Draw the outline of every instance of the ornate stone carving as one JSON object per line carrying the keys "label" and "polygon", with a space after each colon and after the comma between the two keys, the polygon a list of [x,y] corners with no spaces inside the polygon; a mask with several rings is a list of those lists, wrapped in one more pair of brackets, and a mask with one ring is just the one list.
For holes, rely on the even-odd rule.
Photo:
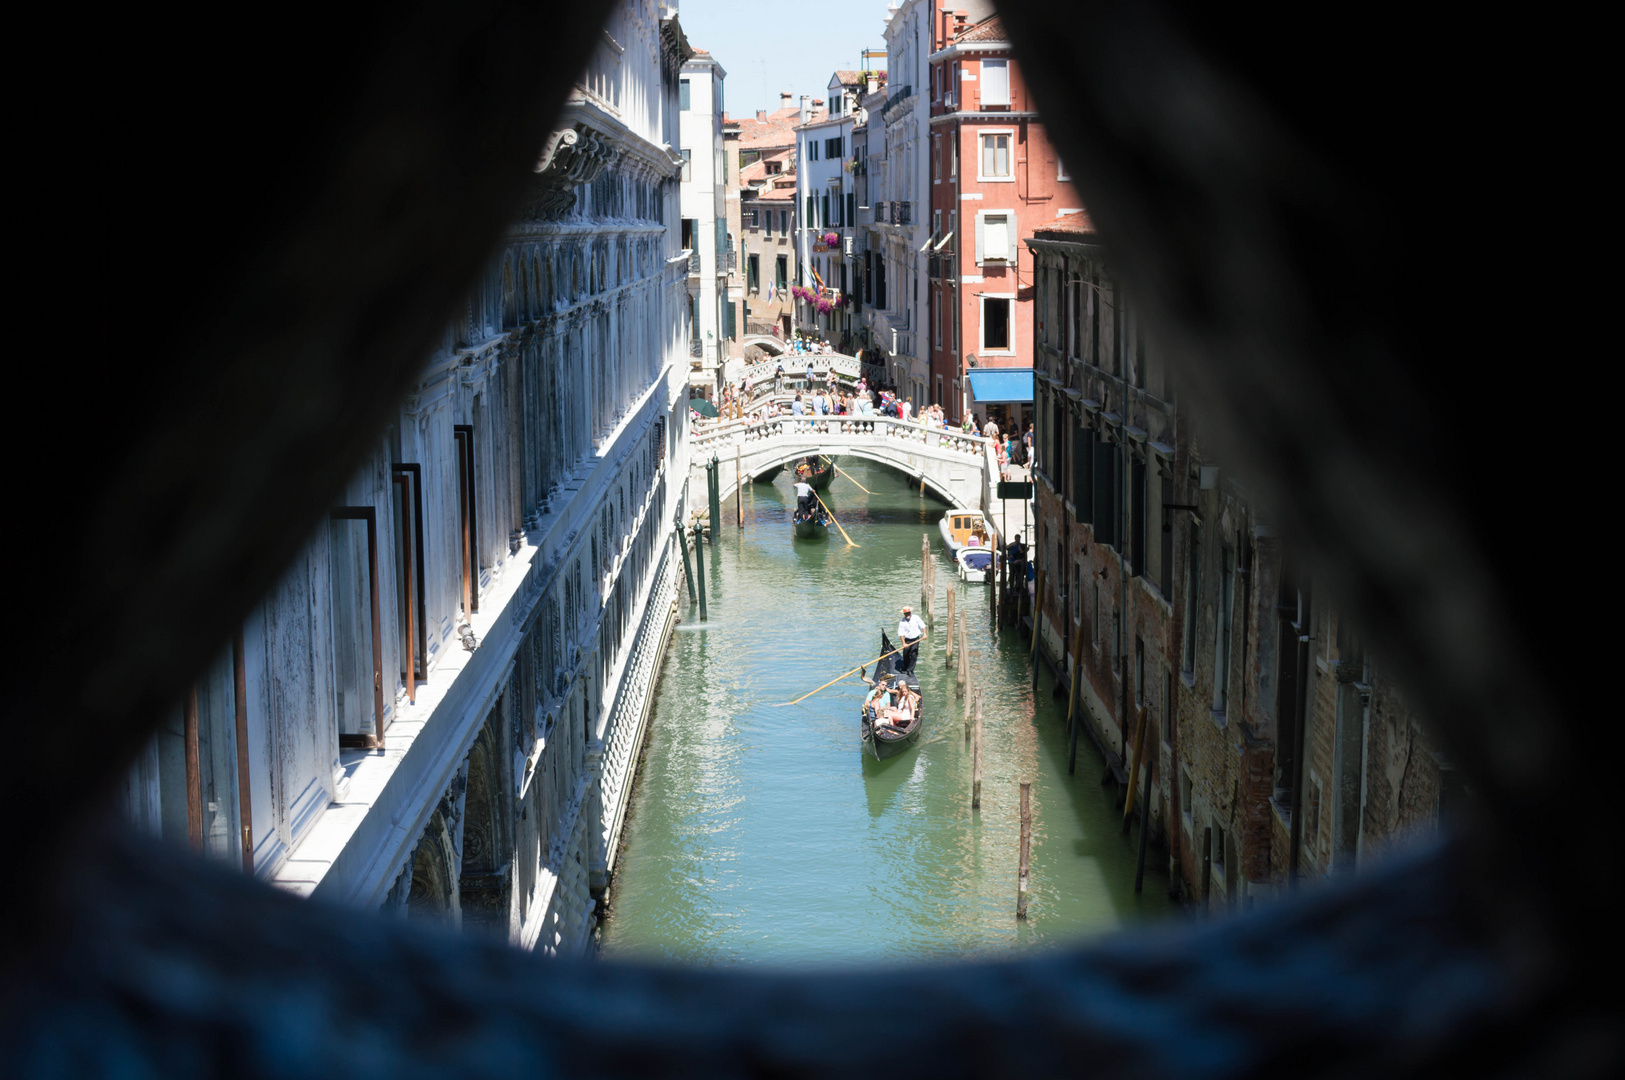
{"label": "ornate stone carving", "polygon": [[597,180],[618,155],[618,150],[609,138],[578,122],[572,127],[551,133],[534,170],[536,175],[530,199],[530,215],[537,218],[556,217],[568,211],[574,204],[576,188]]}

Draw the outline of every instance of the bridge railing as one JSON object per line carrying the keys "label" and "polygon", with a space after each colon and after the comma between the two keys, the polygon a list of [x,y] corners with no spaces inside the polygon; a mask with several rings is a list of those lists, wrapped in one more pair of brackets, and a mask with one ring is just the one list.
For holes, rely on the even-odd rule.
{"label": "bridge railing", "polygon": [[746,369],[754,387],[764,381],[771,381],[778,367],[782,362],[786,371],[786,382],[795,379],[803,382],[806,369],[810,365],[818,376],[832,369],[839,375],[854,383],[861,375],[861,363],[857,357],[836,353],[787,353],[779,356],[770,356],[747,363]]}
{"label": "bridge railing", "polygon": [[694,433],[690,442],[692,461],[699,462],[708,459],[711,452],[720,454],[738,444],[748,452],[764,440],[783,439],[787,441],[826,438],[838,443],[843,438],[853,439],[877,435],[887,439],[961,453],[972,458],[986,458],[989,439],[949,429],[933,428],[912,420],[904,421],[892,417],[872,415],[820,416],[777,416],[761,421],[750,418],[720,421]]}

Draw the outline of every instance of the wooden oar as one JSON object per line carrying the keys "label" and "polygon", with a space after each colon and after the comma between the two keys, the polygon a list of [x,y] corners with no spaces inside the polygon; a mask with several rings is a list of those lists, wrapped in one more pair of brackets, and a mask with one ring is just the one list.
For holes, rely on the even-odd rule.
{"label": "wooden oar", "polygon": [[888,657],[895,655],[903,651],[904,646],[896,648],[872,660],[847,671],[819,687],[789,702],[775,704],[771,707],[783,707],[793,705],[811,696],[853,674],[864,670],[871,664],[877,664]]}
{"label": "wooden oar", "polygon": [[[845,478],[857,486],[867,494],[875,494],[853,478],[838,466],[836,466],[830,461],[831,468]],[[828,461],[827,456],[819,455]]]}
{"label": "wooden oar", "polygon": [[849,546],[861,546],[852,541],[833,513],[814,491],[814,495],[815,499],[828,515],[846,540]]}

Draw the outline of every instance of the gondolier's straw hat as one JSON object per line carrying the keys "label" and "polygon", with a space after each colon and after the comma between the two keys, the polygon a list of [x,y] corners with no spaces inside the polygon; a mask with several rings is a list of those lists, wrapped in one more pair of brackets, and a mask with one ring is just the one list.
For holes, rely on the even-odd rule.
{"label": "gondolier's straw hat", "polygon": [[912,609],[910,605],[904,605],[901,611],[905,614],[911,613]]}

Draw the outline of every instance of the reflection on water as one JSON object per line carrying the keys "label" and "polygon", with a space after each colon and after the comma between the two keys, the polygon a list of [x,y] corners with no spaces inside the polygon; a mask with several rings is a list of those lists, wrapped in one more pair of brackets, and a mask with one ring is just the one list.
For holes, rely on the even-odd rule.
{"label": "reflection on water", "polygon": [[[872,495],[839,476],[824,498],[857,547],[832,528],[825,540],[794,540],[790,518],[795,500],[788,478],[746,489],[744,530],[727,506],[721,543],[706,551],[710,622],[687,610],[660,674],[651,726],[601,940],[605,953],[713,962],[865,961],[946,956],[1067,940],[1170,911],[1161,856],[1149,856],[1144,894],[1133,895],[1134,848],[1098,779],[1105,768],[1083,739],[1074,778],[1065,771],[1064,703],[1053,702],[1046,673],[1035,704],[1025,642],[1013,633],[996,642],[988,629],[987,588],[959,583],[972,628],[971,654],[985,695],[982,809],[970,811],[971,753],[963,735],[963,707],[934,632],[918,663],[928,723],[920,746],[882,764],[861,753],[858,706],[867,688],[854,674],[795,706],[781,705],[877,655],[881,629],[894,629],[903,603],[919,603],[921,533],[940,549],[936,523],[944,508],[880,467],[841,462]],[[1020,782],[1033,780],[1034,828],[1029,919],[1014,919]],[[939,555],[938,593],[953,579],[950,561]]]}

